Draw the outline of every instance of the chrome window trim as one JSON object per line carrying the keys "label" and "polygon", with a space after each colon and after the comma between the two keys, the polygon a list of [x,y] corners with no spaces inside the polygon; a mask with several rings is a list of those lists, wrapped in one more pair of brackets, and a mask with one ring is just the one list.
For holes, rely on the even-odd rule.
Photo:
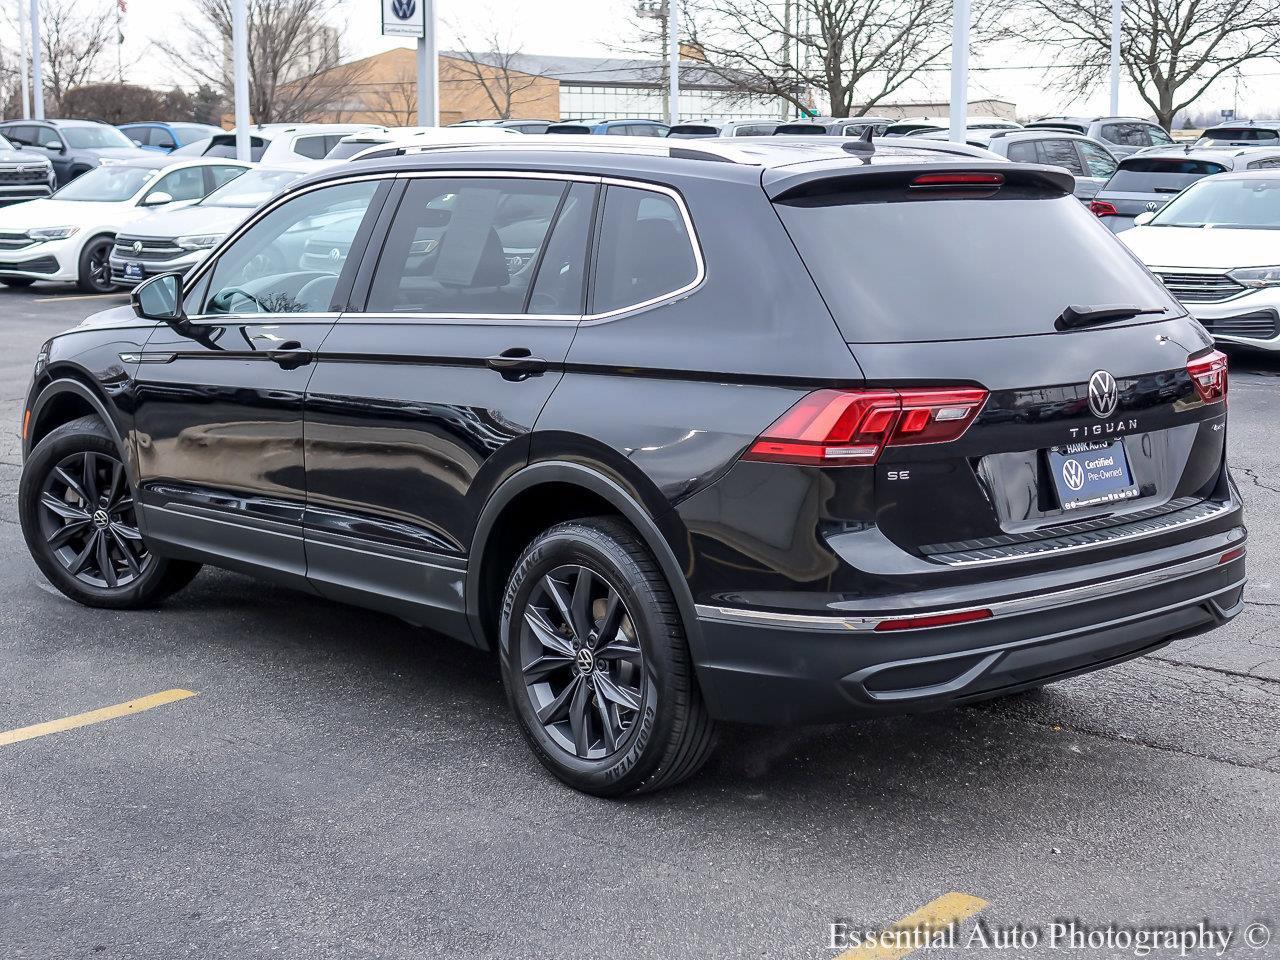
{"label": "chrome window trim", "polygon": [[[973,604],[941,610],[923,610],[906,614],[863,617],[849,617],[832,614],[809,615],[776,613],[745,608],[698,604],[694,609],[700,618],[743,624],[778,627],[784,629],[841,632],[872,632],[882,623],[962,613],[978,610],[990,610],[993,619],[1047,611],[1077,603],[1113,597],[1199,574],[1218,567],[1222,554],[1240,548],[1242,540],[1233,545],[1219,549],[1208,555],[1170,567],[1148,571],[1117,580],[1071,588],[1012,600]],[[947,625],[933,627],[902,628],[898,631],[945,629]]]}
{"label": "chrome window trim", "polygon": [[[502,168],[490,169],[402,171],[355,175],[324,181],[282,195],[260,209],[221,242],[184,281],[184,290],[193,289],[213,266],[224,250],[276,208],[301,195],[331,186],[370,180],[386,181],[437,178],[489,178],[540,179],[628,187],[662,194],[673,200],[682,218],[698,268],[692,281],[666,294],[635,304],[605,312],[590,314],[508,314],[374,313],[362,311],[349,311],[306,314],[200,314],[187,317],[193,323],[254,322],[253,318],[278,317],[284,322],[342,317],[343,324],[396,322],[503,323],[531,322],[544,323],[594,323],[637,312],[684,297],[702,285],[706,276],[705,259],[697,233],[683,196],[673,188],[645,181],[574,172],[526,171]],[[593,273],[593,263],[587,267]]]}

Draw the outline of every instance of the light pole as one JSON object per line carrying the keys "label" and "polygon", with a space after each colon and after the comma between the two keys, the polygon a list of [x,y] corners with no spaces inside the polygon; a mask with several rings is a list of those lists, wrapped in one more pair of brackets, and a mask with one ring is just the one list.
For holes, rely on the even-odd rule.
{"label": "light pole", "polygon": [[19,12],[20,58],[20,84],[22,105],[21,109],[23,119],[29,119],[31,115],[30,108],[30,94],[28,72],[28,49],[26,0],[19,0],[18,4]]}
{"label": "light pole", "polygon": [[1111,9],[1110,78],[1110,116],[1119,116],[1120,59],[1121,45],[1121,30],[1122,0],[1112,0]]}
{"label": "light pole", "polygon": [[668,0],[668,25],[667,29],[669,49],[669,92],[668,123],[673,126],[680,122],[680,109],[679,105],[680,89],[680,42],[679,38],[680,20],[680,0]]}
{"label": "light pole", "polygon": [[949,139],[956,142],[964,142],[967,117],[967,95],[970,13],[970,0],[953,0],[953,31],[951,77],[951,93],[949,127]]}
{"label": "light pole", "polygon": [[437,24],[434,0],[423,0],[424,31],[417,44],[418,126],[423,127],[439,126],[438,80],[438,53]]}
{"label": "light pole", "polygon": [[32,46],[32,101],[35,120],[44,120],[44,110],[41,43],[40,10],[40,0],[30,0],[30,22]]}
{"label": "light pole", "polygon": [[232,33],[234,85],[234,111],[236,130],[236,158],[244,162],[251,160],[248,66],[248,41],[245,4],[247,0],[232,0]]}

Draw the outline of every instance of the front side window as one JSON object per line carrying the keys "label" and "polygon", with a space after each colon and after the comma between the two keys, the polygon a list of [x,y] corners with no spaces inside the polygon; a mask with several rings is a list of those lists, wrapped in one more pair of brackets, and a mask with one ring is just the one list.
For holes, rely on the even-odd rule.
{"label": "front side window", "polygon": [[681,289],[696,280],[698,265],[692,242],[677,203],[665,194],[638,188],[611,186],[606,191],[597,255],[592,312],[605,313],[649,302]]}
{"label": "front side window", "polygon": [[210,191],[217,190],[245,173],[245,168],[236,166],[219,166],[205,168],[208,174]]}
{"label": "front side window", "polygon": [[1008,161],[1016,162],[1041,163],[1035,141],[1019,141],[1009,144],[1007,154]]}
{"label": "front side window", "polygon": [[1171,145],[1174,141],[1164,129],[1158,126],[1147,126],[1147,132],[1153,145]]}
{"label": "front side window", "polygon": [[1109,178],[1116,170],[1116,161],[1105,149],[1087,141],[1077,141],[1078,145],[1088,170],[1088,176],[1096,178]]}
{"label": "front side window", "polygon": [[329,186],[307,192],[271,210],[225,250],[214,265],[204,312],[210,314],[282,313],[320,313],[334,310],[333,298],[357,233],[379,184],[375,180]]}
{"label": "front side window", "polygon": [[564,181],[505,178],[421,178],[410,183],[391,226],[374,276],[367,307],[368,312],[467,315],[512,315],[525,313],[539,256],[569,186]]}
{"label": "front side window", "polygon": [[1040,141],[1045,157],[1045,163],[1055,166],[1065,168],[1075,176],[1085,176],[1085,171],[1075,148],[1075,142],[1067,139],[1055,139]]}
{"label": "front side window", "polygon": [[157,127],[151,128],[148,143],[152,145],[167,149],[176,148],[177,144],[174,138],[167,130]]}
{"label": "front side window", "polygon": [[[35,141],[39,146],[49,148],[60,148],[62,145],[62,141],[57,132],[51,128],[45,127],[38,127],[36,130],[36,136]],[[125,146],[133,146],[129,142]]]}

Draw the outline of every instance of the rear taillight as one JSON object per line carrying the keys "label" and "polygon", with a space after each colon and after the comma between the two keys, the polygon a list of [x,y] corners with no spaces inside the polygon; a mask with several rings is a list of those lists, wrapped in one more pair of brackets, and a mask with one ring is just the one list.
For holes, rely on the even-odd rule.
{"label": "rear taillight", "polygon": [[982,608],[948,613],[891,619],[882,621],[875,626],[874,631],[881,632],[920,629],[978,621],[993,618],[992,610]]}
{"label": "rear taillight", "polygon": [[1196,390],[1202,401],[1211,403],[1225,400],[1228,387],[1228,357],[1219,351],[1215,350],[1207,355],[1188,361],[1187,368]]}
{"label": "rear taillight", "polygon": [[1114,216],[1119,215],[1119,212],[1113,204],[1107,201],[1093,200],[1089,202],[1089,210],[1098,217]]}
{"label": "rear taillight", "polygon": [[988,391],[980,388],[915,388],[866,390],[820,390],[806,396],[771,425],[749,448],[743,459],[831,466],[874,464],[885,447],[949,442],[962,437],[985,403]]}

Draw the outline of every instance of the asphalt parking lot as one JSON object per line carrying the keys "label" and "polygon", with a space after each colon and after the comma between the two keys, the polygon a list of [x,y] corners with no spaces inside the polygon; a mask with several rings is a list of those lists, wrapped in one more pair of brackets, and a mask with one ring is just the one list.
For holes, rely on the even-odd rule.
{"label": "asphalt parking lot", "polygon": [[[17,522],[18,419],[31,363],[42,340],[124,297],[90,299],[40,288],[0,292],[0,874],[0,955],[8,960],[88,957],[511,958],[833,957],[831,923],[879,930],[924,907],[963,920],[961,942],[979,919],[991,930],[1076,919],[1082,927],[1232,927],[1231,956],[1280,956],[1280,441],[1280,358],[1233,355],[1230,440],[1235,476],[1250,506],[1248,610],[1226,628],[1114,669],[1003,702],[928,716],[790,731],[732,727],[706,770],[687,785],[644,799],[609,803],[570,792],[541,772],[510,720],[495,665],[483,655],[390,619],[209,568],[164,607],[136,614],[83,610],[52,591],[29,560]],[[99,723],[7,743],[3,733],[174,690],[195,693]],[[1132,952],[1041,945],[994,952],[1003,956],[1131,956]],[[1260,921],[1276,933],[1272,944],[1249,947],[1243,931]],[[919,956],[979,955],[979,947]]]}

